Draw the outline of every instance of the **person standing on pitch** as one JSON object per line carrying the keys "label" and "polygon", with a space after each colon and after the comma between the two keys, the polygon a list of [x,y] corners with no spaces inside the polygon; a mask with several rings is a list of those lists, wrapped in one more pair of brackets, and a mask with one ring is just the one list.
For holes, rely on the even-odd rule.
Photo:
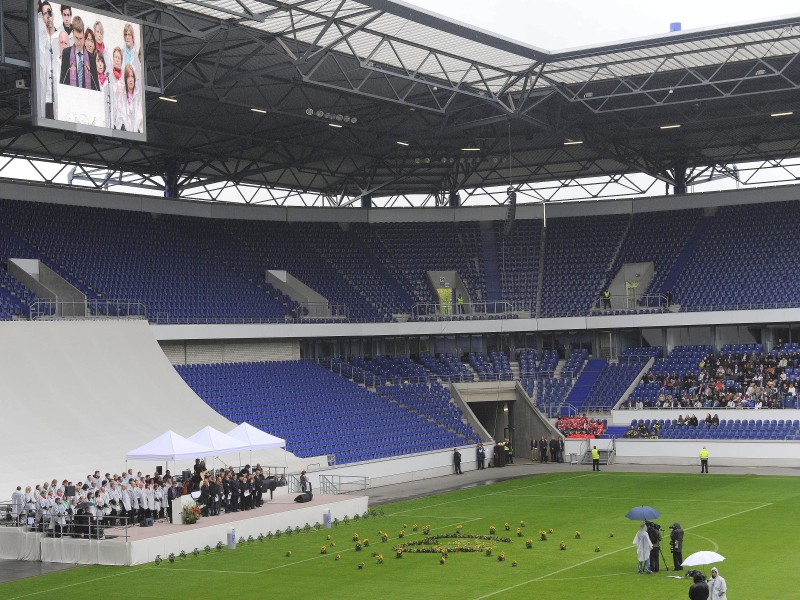
{"label": "person standing on pitch", "polygon": [[701,450],[699,454],[701,465],[701,473],[705,473],[708,474],[708,465],[709,453],[705,445]]}
{"label": "person standing on pitch", "polygon": [[592,461],[593,471],[600,471],[600,457],[599,452],[594,445],[591,452],[592,454]]}
{"label": "person standing on pitch", "polygon": [[479,470],[485,469],[485,457],[486,455],[484,447],[482,443],[478,443],[476,450],[477,464]]}
{"label": "person standing on pitch", "polygon": [[709,600],[727,600],[727,587],[725,579],[720,576],[717,568],[713,567],[711,570],[711,580],[708,582],[710,591],[709,596]]}
{"label": "person standing on pitch", "polygon": [[644,572],[647,574],[651,574],[650,565],[650,558],[653,545],[648,534],[646,523],[642,523],[633,541],[633,545],[635,545],[637,550],[638,568],[638,573],[641,574]]}
{"label": "person standing on pitch", "polygon": [[670,528],[671,529],[670,536],[670,546],[673,558],[674,568],[675,571],[679,571],[683,570],[682,564],[683,560],[682,556],[683,550],[682,542],[683,543],[684,532],[679,523],[675,522]]}

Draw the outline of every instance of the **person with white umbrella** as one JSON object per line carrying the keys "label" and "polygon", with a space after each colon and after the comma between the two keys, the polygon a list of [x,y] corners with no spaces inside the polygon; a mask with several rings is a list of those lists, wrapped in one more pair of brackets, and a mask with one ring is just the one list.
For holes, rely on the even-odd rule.
{"label": "person with white umbrella", "polygon": [[725,579],[720,576],[717,568],[714,566],[711,570],[711,579],[708,583],[710,589],[709,600],[727,600],[727,587]]}

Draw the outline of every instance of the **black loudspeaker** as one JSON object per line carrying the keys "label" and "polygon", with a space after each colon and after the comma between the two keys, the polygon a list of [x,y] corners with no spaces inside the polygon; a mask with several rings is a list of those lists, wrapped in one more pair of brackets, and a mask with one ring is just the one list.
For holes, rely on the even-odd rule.
{"label": "black loudspeaker", "polygon": [[266,479],[261,482],[261,493],[272,491],[273,493],[277,487],[277,482],[273,479]]}
{"label": "black loudspeaker", "polygon": [[504,236],[508,236],[511,232],[514,224],[516,211],[516,193],[513,188],[509,188],[507,198],[507,210],[506,219],[504,223],[503,234]]}
{"label": "black loudspeaker", "polygon": [[182,471],[182,481],[186,481],[190,480],[192,476],[192,472],[191,471],[187,469]]}
{"label": "black loudspeaker", "polygon": [[305,492],[295,497],[294,501],[300,503],[304,503],[309,502],[312,500],[313,496],[312,492]]}
{"label": "black loudspeaker", "polygon": [[163,468],[161,465],[157,465],[155,469],[157,474],[161,476],[162,474],[163,476]]}
{"label": "black loudspeaker", "polygon": [[76,494],[76,487],[73,485],[69,486],[65,486],[65,497],[74,497]]}

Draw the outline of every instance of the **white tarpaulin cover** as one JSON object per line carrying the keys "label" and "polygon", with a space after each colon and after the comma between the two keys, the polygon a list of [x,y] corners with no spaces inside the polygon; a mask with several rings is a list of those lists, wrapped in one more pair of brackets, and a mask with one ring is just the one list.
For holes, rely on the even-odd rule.
{"label": "white tarpaulin cover", "polygon": [[126,460],[179,460],[204,457],[216,454],[214,449],[183,437],[170,430],[144,445],[129,452],[125,456]]}
{"label": "white tarpaulin cover", "polygon": [[216,454],[224,454],[250,450],[250,444],[234,437],[219,431],[211,426],[207,426],[188,438],[190,440],[214,450]]}
{"label": "white tarpaulin cover", "polygon": [[265,450],[275,448],[285,447],[285,440],[269,434],[262,431],[245,422],[244,422],[228,432],[228,435],[248,444],[250,450]]}

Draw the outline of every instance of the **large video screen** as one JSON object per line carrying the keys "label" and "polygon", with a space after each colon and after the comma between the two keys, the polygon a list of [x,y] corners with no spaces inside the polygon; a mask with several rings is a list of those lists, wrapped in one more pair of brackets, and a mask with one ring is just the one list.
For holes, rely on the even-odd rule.
{"label": "large video screen", "polygon": [[32,83],[34,103],[33,113],[35,125],[142,141],[146,140],[142,26],[137,22],[74,5],[60,4],[43,0],[32,0],[35,47],[33,53]]}

